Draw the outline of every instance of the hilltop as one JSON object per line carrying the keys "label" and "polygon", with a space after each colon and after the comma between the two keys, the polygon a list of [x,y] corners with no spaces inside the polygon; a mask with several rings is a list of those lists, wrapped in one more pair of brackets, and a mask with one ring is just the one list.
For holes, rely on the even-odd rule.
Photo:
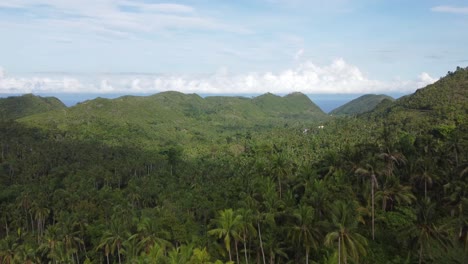
{"label": "hilltop", "polygon": [[0,119],[16,119],[31,115],[36,114],[47,112],[55,110],[61,110],[67,108],[60,100],[55,97],[43,97],[37,96],[30,94],[26,94],[21,96],[13,96],[5,98],[0,98]]}
{"label": "hilltop", "polygon": [[386,95],[366,94],[355,99],[331,111],[330,114],[335,115],[355,115],[364,113],[372,110],[380,103],[384,100],[394,101],[394,98]]}

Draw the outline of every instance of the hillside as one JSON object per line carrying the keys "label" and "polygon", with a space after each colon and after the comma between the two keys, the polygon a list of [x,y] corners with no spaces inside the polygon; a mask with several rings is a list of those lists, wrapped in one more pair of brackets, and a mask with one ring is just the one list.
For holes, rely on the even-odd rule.
{"label": "hillside", "polygon": [[16,119],[27,116],[46,112],[56,110],[61,110],[67,107],[58,99],[54,97],[44,97],[36,96],[32,94],[26,94],[21,96],[14,96],[6,98],[0,98],[0,119]]}
{"label": "hillside", "polygon": [[330,114],[335,115],[355,115],[364,113],[372,110],[381,102],[386,99],[391,101],[395,100],[391,97],[386,95],[366,94],[355,99],[331,111]]}
{"label": "hillside", "polygon": [[22,119],[23,123],[50,129],[57,129],[67,134],[72,134],[79,138],[95,138],[118,144],[128,140],[135,141],[143,145],[165,144],[169,142],[181,142],[208,141],[216,134],[225,134],[229,135],[252,128],[260,129],[282,125],[289,125],[304,122],[323,121],[328,117],[305,95],[296,93],[281,97],[270,94],[263,95],[255,98],[214,96],[203,98],[195,94],[185,94],[177,92],[163,92],[150,96],[126,96],[115,99],[98,98],[81,103],[64,111],[57,111],[45,114],[32,116]]}
{"label": "hillside", "polygon": [[468,68],[461,68],[459,66],[455,72],[450,72],[444,77],[432,84],[418,90],[413,94],[400,98],[392,103],[385,100],[374,109],[376,110],[362,116],[375,120],[386,120],[389,122],[402,122],[407,125],[407,129],[419,129],[425,127],[437,125],[445,125],[454,126],[458,124],[466,123],[468,111]]}

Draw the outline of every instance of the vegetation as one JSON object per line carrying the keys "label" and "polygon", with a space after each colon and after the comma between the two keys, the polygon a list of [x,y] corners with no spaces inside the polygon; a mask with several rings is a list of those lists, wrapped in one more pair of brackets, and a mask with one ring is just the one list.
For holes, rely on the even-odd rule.
{"label": "vegetation", "polygon": [[368,94],[359,97],[335,109],[330,112],[331,115],[356,115],[368,112],[372,110],[380,103],[384,100],[395,101],[392,97],[385,95]]}
{"label": "vegetation", "polygon": [[[373,111],[360,116],[322,119],[323,113],[317,112],[312,103],[299,94],[281,97],[266,94],[258,98],[226,97],[204,98],[172,92],[146,97],[124,97],[113,100],[95,99],[68,109],[33,115],[17,120],[2,121],[0,127],[0,263],[339,263],[466,263],[468,259],[468,153],[468,126],[467,117],[468,69],[459,68],[434,84],[396,102],[384,101]],[[433,99],[445,95],[441,102]]]}
{"label": "vegetation", "polygon": [[19,118],[34,114],[46,112],[54,110],[62,110],[67,107],[58,99],[54,97],[45,97],[35,96],[31,94],[25,94],[25,95],[17,97],[0,98],[0,120],[18,119]]}

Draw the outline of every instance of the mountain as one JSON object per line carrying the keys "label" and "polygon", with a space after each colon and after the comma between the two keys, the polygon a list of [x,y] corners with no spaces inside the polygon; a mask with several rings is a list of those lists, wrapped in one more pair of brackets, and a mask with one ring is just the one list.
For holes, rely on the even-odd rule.
{"label": "mountain", "polygon": [[384,100],[372,111],[362,116],[376,120],[382,120],[388,123],[398,123],[405,127],[406,130],[411,130],[416,131],[423,129],[446,126],[454,127],[460,124],[466,124],[468,119],[468,68],[461,68],[459,66],[455,72],[450,72],[444,77],[432,84],[418,90],[414,93],[400,98],[392,102]]}
{"label": "mountain", "polygon": [[58,99],[54,97],[44,97],[36,96],[32,94],[26,94],[21,96],[14,96],[6,98],[0,98],[0,119],[16,119],[27,116],[35,114],[47,112],[55,110],[62,110],[67,107]]}
{"label": "mountain", "polygon": [[185,94],[177,92],[163,92],[149,96],[125,96],[114,99],[97,98],[93,100],[86,101],[63,111],[58,111],[26,117],[21,121],[32,125],[61,131],[67,134],[72,134],[80,138],[90,138],[104,140],[118,145],[124,140],[136,140],[138,144],[154,146],[154,142],[178,142],[207,141],[224,133],[229,134],[251,128],[259,129],[304,122],[323,121],[329,117],[322,111],[304,94],[295,93],[282,97],[270,94],[266,94],[255,98],[216,96],[203,98],[195,94]]}
{"label": "mountain", "polygon": [[391,97],[386,95],[366,94],[351,101],[331,111],[330,114],[335,115],[355,115],[364,113],[372,110],[381,102],[386,99],[391,101],[395,100]]}

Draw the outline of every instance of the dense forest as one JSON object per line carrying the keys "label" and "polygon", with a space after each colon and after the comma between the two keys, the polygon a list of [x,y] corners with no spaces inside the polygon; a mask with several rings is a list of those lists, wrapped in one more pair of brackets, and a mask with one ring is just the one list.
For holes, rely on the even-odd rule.
{"label": "dense forest", "polygon": [[267,94],[258,98],[224,97],[207,98],[170,92],[147,97],[124,97],[112,100],[99,98],[74,106],[25,116],[3,117],[0,127],[0,263],[260,263],[468,263],[468,68],[458,68],[435,83],[395,101],[383,100],[373,111],[351,117],[329,117],[299,93],[283,97]]}

